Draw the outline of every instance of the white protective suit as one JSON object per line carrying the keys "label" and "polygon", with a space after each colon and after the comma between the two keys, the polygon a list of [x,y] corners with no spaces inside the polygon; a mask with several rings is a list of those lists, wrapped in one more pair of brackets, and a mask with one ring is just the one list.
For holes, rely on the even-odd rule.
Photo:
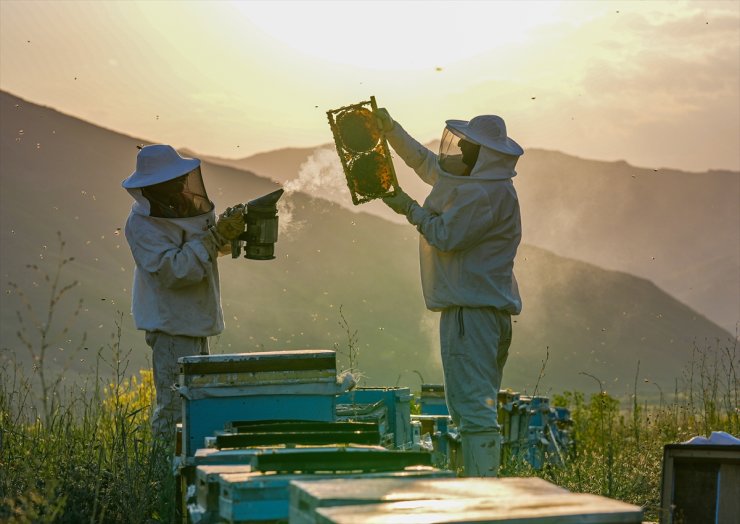
{"label": "white protective suit", "polygon": [[193,217],[183,218],[162,218],[149,216],[149,204],[138,189],[128,190],[136,200],[133,205],[125,227],[125,234],[136,263],[132,294],[132,311],[137,329],[197,337],[206,337],[220,334],[224,328],[223,314],[221,306],[218,267],[216,261],[220,244],[210,227],[217,222],[214,211]]}
{"label": "white protective suit", "polygon": [[395,151],[432,189],[422,207],[413,202],[406,217],[420,232],[420,267],[424,299],[429,310],[441,311],[440,336],[448,409],[463,438],[463,454],[466,476],[495,476],[499,465],[501,440],[496,410],[498,393],[511,339],[511,315],[520,314],[522,305],[513,271],[514,260],[521,237],[521,222],[518,198],[512,182],[515,161],[482,145],[470,176],[455,176],[441,169],[437,155],[412,138],[398,123],[385,135]]}
{"label": "white protective suit", "polygon": [[452,306],[479,307],[489,306],[515,315],[520,313],[522,304],[513,270],[514,259],[521,237],[521,223],[518,199],[511,179],[517,174],[513,168],[505,165],[501,155],[490,149],[481,147],[478,159],[470,176],[455,176],[441,170],[436,155],[413,138],[396,122],[393,130],[386,135],[390,144],[403,160],[427,183],[433,187],[423,206],[413,205],[406,218],[420,231],[420,258],[422,287],[427,308],[438,312]]}
{"label": "white protective suit", "polygon": [[135,261],[132,295],[132,311],[136,328],[146,331],[146,342],[153,350],[152,358],[155,384],[157,392],[157,405],[152,420],[153,433],[170,439],[174,429],[174,424],[181,419],[179,399],[171,387],[177,380],[177,358],[184,356],[209,353],[207,337],[220,334],[224,327],[221,303],[217,259],[220,242],[212,228],[216,221],[214,211],[187,218],[162,218],[149,216],[149,201],[143,197],[140,189],[128,189],[135,200],[125,227],[125,234]]}

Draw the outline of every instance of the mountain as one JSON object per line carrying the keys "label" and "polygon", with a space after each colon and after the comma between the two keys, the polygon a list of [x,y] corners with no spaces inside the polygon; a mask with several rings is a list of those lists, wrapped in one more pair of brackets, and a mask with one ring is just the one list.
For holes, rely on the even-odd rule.
{"label": "mountain", "polygon": [[527,241],[559,254],[590,262],[602,267],[624,271],[646,278],[733,333],[740,319],[740,173],[725,171],[689,173],[671,169],[647,169],[635,167],[623,162],[601,162],[586,160],[550,151],[532,150],[521,160],[520,201],[526,214],[525,233]]}
{"label": "mountain", "polygon": [[[30,365],[28,356],[16,334],[22,318],[29,338],[46,323],[50,285],[42,276],[60,265],[58,231],[65,243],[63,255],[75,258],[62,266],[61,286],[79,280],[55,305],[49,337],[48,362],[57,369],[71,352],[69,375],[89,371],[97,350],[108,356],[120,325],[122,348],[130,353],[129,373],[147,365],[149,350],[129,318],[132,258],[121,233],[132,200],[119,184],[134,168],[138,139],[115,133],[3,92],[0,99],[0,270],[4,292],[0,297],[0,353]],[[219,259],[227,331],[212,340],[212,352],[224,352],[337,347],[344,367],[350,342],[358,352],[357,361],[367,385],[406,385],[418,390],[420,374],[425,382],[441,382],[437,337],[438,315],[424,310],[418,272],[417,231],[408,224],[395,224],[366,212],[352,212],[332,202],[294,191],[281,199],[281,230],[274,261]],[[581,371],[602,378],[614,393],[630,392],[638,360],[641,375],[670,388],[692,355],[692,346],[730,340],[732,335],[645,279],[557,255],[539,247],[523,245],[515,265],[526,309],[516,320],[514,338],[503,386],[531,393],[548,350],[549,356],[539,391],[594,390],[594,382]],[[273,180],[231,167],[204,161],[204,180],[217,209],[270,192],[278,186]],[[87,337],[79,354],[72,351],[85,333]],[[83,299],[82,311],[75,317],[77,299]],[[23,301],[36,307],[36,319]],[[68,316],[72,327],[64,331]]]}
{"label": "mountain", "polygon": [[[515,182],[521,203],[525,242],[566,257],[578,259],[609,269],[627,272],[647,279],[731,332],[736,334],[740,320],[740,173],[727,171],[692,173],[671,169],[648,169],[632,166],[623,161],[607,162],[583,159],[557,152],[529,148],[518,164]],[[309,175],[342,177],[337,156],[321,154],[326,150],[333,150],[333,143],[314,148],[284,149],[235,160],[216,159],[212,161],[255,172],[284,184],[305,180]],[[399,223],[406,221],[377,201],[354,208],[346,193],[328,191],[318,183],[302,184],[314,195],[323,194],[348,208],[365,211]],[[397,157],[394,162],[400,185],[421,203],[430,189]],[[433,143],[427,145],[434,151],[439,144]]]}

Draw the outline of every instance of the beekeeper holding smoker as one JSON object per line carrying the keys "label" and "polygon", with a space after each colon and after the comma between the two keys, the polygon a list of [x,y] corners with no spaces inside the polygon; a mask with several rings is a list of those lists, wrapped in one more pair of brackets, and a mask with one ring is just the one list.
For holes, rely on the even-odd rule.
{"label": "beekeeper holding smoker", "polygon": [[181,420],[180,396],[171,387],[177,381],[178,357],[209,353],[208,337],[220,334],[224,330],[217,257],[230,251],[230,243],[244,231],[245,223],[242,213],[216,217],[213,204],[208,197],[201,176],[200,160],[182,157],[169,145],[157,144],[142,147],[137,156],[136,169],[121,185],[135,198],[124,230],[135,262],[132,293],[132,312],[136,328],[145,331],[145,340],[152,350],[152,361],[157,404],[152,419],[152,430],[155,437],[170,442],[174,441],[175,424]]}
{"label": "beekeeper holding smoker", "polygon": [[375,113],[391,147],[433,189],[421,206],[399,188],[395,196],[383,198],[384,202],[396,212],[405,216],[420,231],[420,265],[423,292],[427,309],[441,312],[440,338],[446,397],[449,412],[461,435],[465,476],[496,476],[500,464],[501,444],[500,426],[497,421],[497,397],[512,336],[511,315],[520,314],[522,305],[513,271],[514,260],[521,237],[520,207],[512,179],[516,175],[515,166],[524,149],[508,136],[504,120],[495,114],[478,116],[468,121],[447,119],[438,155],[429,150],[413,138],[382,108]]}

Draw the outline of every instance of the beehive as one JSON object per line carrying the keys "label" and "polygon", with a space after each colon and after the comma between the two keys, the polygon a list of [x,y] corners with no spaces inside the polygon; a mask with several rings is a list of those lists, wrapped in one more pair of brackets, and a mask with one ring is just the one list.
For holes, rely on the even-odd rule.
{"label": "beehive", "polygon": [[[399,482],[386,480],[345,480],[339,492],[336,484],[316,483],[309,485],[294,483],[291,501],[309,500],[308,505],[315,504],[305,523],[328,524],[353,524],[359,522],[395,524],[399,522],[434,522],[440,524],[474,524],[510,522],[577,524],[641,524],[643,511],[636,506],[595,495],[571,493],[539,478],[468,478],[459,479],[404,480]],[[300,490],[309,494],[300,499]]]}
{"label": "beehive", "polygon": [[183,398],[183,453],[186,458],[194,456],[196,450],[205,446],[204,440],[233,420],[298,420],[331,421],[335,418],[336,395],[340,390],[336,380],[336,356],[333,350],[295,350],[287,351],[192,356],[180,358],[180,392]]}

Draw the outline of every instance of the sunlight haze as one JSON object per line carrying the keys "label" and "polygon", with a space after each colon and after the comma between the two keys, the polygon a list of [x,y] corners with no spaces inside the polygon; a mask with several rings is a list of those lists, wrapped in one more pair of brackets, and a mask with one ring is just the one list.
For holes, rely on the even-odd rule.
{"label": "sunlight haze", "polygon": [[332,141],[325,111],[374,97],[413,135],[424,141],[439,138],[444,120],[495,112],[507,120],[510,135],[527,148],[554,149],[585,158],[626,161],[644,167],[670,167],[688,170],[740,169],[740,2],[274,2],[30,2],[0,1],[0,87],[10,93],[150,142],[166,142],[205,154],[234,158],[285,147],[309,147]]}

